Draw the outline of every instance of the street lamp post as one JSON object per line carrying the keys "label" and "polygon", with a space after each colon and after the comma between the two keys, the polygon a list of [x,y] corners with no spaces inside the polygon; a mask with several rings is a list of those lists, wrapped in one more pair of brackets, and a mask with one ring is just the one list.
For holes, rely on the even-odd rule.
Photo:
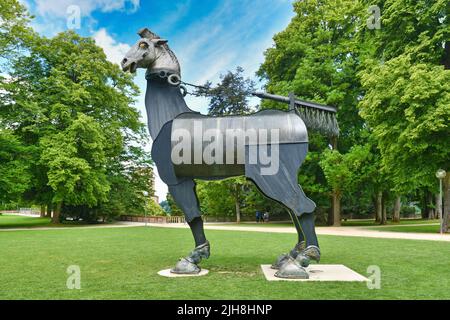
{"label": "street lamp post", "polygon": [[443,234],[444,230],[443,219],[443,215],[442,196],[442,182],[443,180],[446,176],[446,171],[442,169],[440,169],[436,172],[436,176],[439,180],[439,201],[440,221],[440,233]]}

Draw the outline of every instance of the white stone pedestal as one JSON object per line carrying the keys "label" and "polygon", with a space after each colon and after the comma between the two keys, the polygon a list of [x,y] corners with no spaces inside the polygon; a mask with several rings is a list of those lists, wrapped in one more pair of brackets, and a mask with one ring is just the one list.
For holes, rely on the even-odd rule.
{"label": "white stone pedestal", "polygon": [[205,269],[201,269],[200,273],[196,274],[179,274],[171,273],[170,270],[172,269],[166,269],[158,272],[159,275],[162,276],[171,278],[182,277],[198,277],[207,275],[209,272],[209,270]]}
{"label": "white stone pedestal", "polygon": [[271,281],[352,281],[361,282],[368,281],[368,279],[358,273],[343,265],[334,265],[316,264],[312,264],[305,269],[309,275],[309,279],[287,279],[275,277],[276,270],[271,268],[271,265],[261,265],[261,268],[265,276],[266,280]]}

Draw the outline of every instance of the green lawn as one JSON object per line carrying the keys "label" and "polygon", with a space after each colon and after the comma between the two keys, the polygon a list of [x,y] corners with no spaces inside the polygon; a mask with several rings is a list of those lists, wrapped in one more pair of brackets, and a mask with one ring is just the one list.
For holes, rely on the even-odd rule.
{"label": "green lawn", "polygon": [[66,227],[92,226],[94,224],[87,224],[82,221],[65,221],[60,224],[51,224],[51,218],[44,218],[27,216],[11,215],[0,215],[0,229],[23,228],[53,227],[55,228]]}
{"label": "green lawn", "polygon": [[39,227],[48,226],[51,222],[51,218],[39,218],[26,216],[10,215],[0,215],[0,228],[11,228],[34,227]]}
{"label": "green lawn", "polygon": [[[402,220],[398,223],[395,223],[390,220],[387,221],[387,225],[383,226],[376,222],[372,219],[359,219],[357,220],[352,220],[342,221],[342,226],[344,227],[348,226],[353,227],[381,227],[386,228],[386,232],[389,225],[390,226],[399,226],[417,224],[432,224],[439,223],[439,220],[417,219],[408,219]],[[283,223],[275,222],[264,223],[248,222],[244,222],[239,224],[235,223],[209,223],[209,225],[213,225],[228,226],[232,225],[234,226],[238,226],[253,227],[251,226],[260,227],[292,227],[293,225],[292,223],[282,222]]]}
{"label": "green lawn", "polygon": [[[260,270],[260,264],[271,263],[278,254],[289,249],[294,244],[294,235],[235,231],[206,231],[212,247],[212,256],[201,265],[210,270],[210,275],[198,278],[164,278],[157,275],[157,271],[173,266],[177,259],[187,253],[193,246],[192,235],[188,229],[177,229],[138,227],[134,228],[68,229],[17,231],[0,231],[0,264],[2,268],[0,275],[0,299],[388,299],[450,299],[450,279],[447,275],[450,262],[450,243],[444,242],[327,236],[320,236],[323,264],[344,264],[365,276],[368,265],[378,265],[382,270],[381,290],[369,290],[364,283],[338,283],[266,282]],[[66,285],[67,277],[66,270],[69,265],[78,265],[81,269],[81,290],[67,290]]]}
{"label": "green lawn", "polygon": [[[394,226],[399,225],[420,224],[426,224],[439,223],[439,220],[419,219],[405,219],[401,220],[397,223],[390,220],[387,221],[387,225],[391,225]],[[379,226],[381,225],[373,220],[375,219],[360,219],[356,220],[352,220],[342,221],[342,226]]]}
{"label": "green lawn", "polygon": [[438,225],[430,225],[416,226],[412,225],[410,226],[406,225],[408,226],[395,226],[377,227],[369,228],[367,229],[382,231],[397,232],[418,233],[439,233],[440,231],[440,226]]}
{"label": "green lawn", "polygon": [[283,222],[280,223],[278,222],[260,223],[252,222],[244,222],[240,223],[208,223],[208,225],[215,226],[223,226],[244,227],[269,227],[267,228],[276,227],[294,227],[293,223]]}

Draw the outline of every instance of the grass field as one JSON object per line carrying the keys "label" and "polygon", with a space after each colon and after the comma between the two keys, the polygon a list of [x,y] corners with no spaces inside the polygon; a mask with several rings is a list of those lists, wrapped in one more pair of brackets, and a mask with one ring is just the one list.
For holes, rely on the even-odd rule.
{"label": "grass field", "polygon": [[51,222],[51,218],[41,218],[25,216],[11,215],[0,215],[0,228],[11,228],[34,227],[39,227],[48,226]]}
{"label": "grass field", "polygon": [[[397,223],[395,223],[390,220],[387,221],[387,225],[381,225],[377,223],[372,219],[361,219],[357,220],[352,220],[342,221],[342,227],[372,227],[374,228],[381,227],[385,230],[388,231],[389,226],[395,227],[396,226],[404,226],[418,224],[434,224],[439,223],[439,220],[417,219],[404,219]],[[248,222],[244,222],[239,224],[235,223],[209,223],[212,225],[228,225],[241,226],[272,227],[290,227],[294,225],[292,223],[284,222],[274,222],[264,223]]]}
{"label": "grass field", "polygon": [[51,218],[45,218],[27,216],[11,215],[0,215],[0,229],[23,228],[29,228],[50,227],[54,228],[65,227],[70,227],[89,226],[81,221],[64,221],[64,223],[58,224],[51,224]]}
{"label": "grass field", "polygon": [[419,226],[421,225],[415,226],[414,225],[408,226],[410,225],[402,226],[387,226],[382,228],[378,227],[368,228],[368,229],[373,230],[384,231],[393,232],[397,232],[418,233],[439,233],[440,231],[440,225],[436,225],[434,224],[432,225],[425,225]]}
{"label": "grass field", "polygon": [[[439,223],[439,220],[419,219],[404,219],[399,222],[392,222],[392,220],[387,220],[387,225],[397,226],[399,225],[420,224],[428,224]],[[361,219],[357,220],[352,220],[342,221],[342,226],[380,226],[380,224],[376,222],[372,219]]]}
{"label": "grass field", "polygon": [[[203,267],[210,269],[210,275],[198,278],[164,278],[157,275],[157,271],[173,266],[177,259],[193,248],[192,234],[186,229],[177,229],[137,227],[132,228],[70,229],[11,231],[0,232],[0,299],[417,299],[421,298],[440,299],[450,299],[450,278],[448,274],[450,262],[450,244],[446,242],[323,236],[319,238],[322,251],[322,264],[344,264],[367,277],[367,266],[378,265],[381,269],[381,290],[369,290],[364,283],[334,283],[266,282],[260,270],[260,264],[271,263],[277,255],[289,249],[294,243],[294,236],[290,234],[281,234],[233,231],[206,231],[211,244],[211,258],[202,263]],[[66,288],[67,275],[66,271],[69,265],[78,265],[81,269],[81,290],[70,290]]]}

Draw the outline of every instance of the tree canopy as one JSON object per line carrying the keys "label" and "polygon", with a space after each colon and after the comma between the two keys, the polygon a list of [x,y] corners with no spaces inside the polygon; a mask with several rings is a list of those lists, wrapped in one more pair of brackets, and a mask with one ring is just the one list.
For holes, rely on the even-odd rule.
{"label": "tree canopy", "polygon": [[[62,32],[52,38],[42,37],[27,27],[28,17],[23,7],[15,1],[6,1],[1,4],[8,6],[0,27],[1,53],[15,52],[14,56],[9,54],[4,76],[0,82],[0,141],[4,141],[8,148],[2,149],[3,156],[8,162],[0,164],[0,169],[20,177],[12,181],[6,174],[3,179],[14,182],[14,186],[8,186],[10,196],[4,201],[25,201],[43,206],[53,207],[55,222],[59,220],[60,210],[66,216],[83,212],[83,219],[95,221],[99,215],[115,216],[132,208],[143,213],[146,206],[143,191],[152,192],[148,177],[151,160],[144,148],[148,138],[139,113],[133,105],[139,92],[131,75],[121,71],[119,66],[108,61],[102,49],[96,45],[93,39],[83,37],[72,31]],[[21,49],[12,48],[16,38],[21,40]],[[9,170],[9,166],[14,166],[14,171]]]}

